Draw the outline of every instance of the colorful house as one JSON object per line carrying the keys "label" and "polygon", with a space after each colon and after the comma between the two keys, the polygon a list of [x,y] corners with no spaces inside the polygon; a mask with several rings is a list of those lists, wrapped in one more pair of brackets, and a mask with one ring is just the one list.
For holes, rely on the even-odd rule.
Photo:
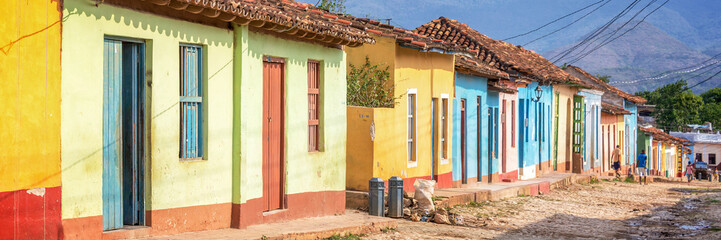
{"label": "colorful house", "polygon": [[374,177],[388,179],[394,175],[404,178],[404,190],[411,192],[415,179],[436,179],[439,188],[452,187],[452,164],[455,154],[453,150],[453,122],[455,118],[453,109],[459,102],[454,100],[454,53],[466,50],[459,46],[421,36],[410,31],[367,19],[346,17],[357,28],[364,29],[377,39],[375,44],[346,49],[349,67],[360,66],[368,60],[372,64],[387,66],[394,89],[394,96],[400,97],[394,107],[386,108],[355,106],[347,106],[348,141],[346,185],[348,189],[359,190],[368,190],[368,180]]}
{"label": "colorful house", "polygon": [[576,77],[585,83],[592,86],[592,89],[583,89],[576,94],[583,99],[578,99],[580,104],[575,107],[583,110],[584,123],[582,132],[584,137],[582,150],[578,152],[582,158],[583,166],[583,172],[592,171],[601,166],[601,145],[602,141],[601,122],[601,101],[604,94],[604,88],[597,86],[599,80],[578,67],[572,66],[568,66],[565,71]]}
{"label": "colorful house", "polygon": [[[458,55],[455,61],[455,96],[453,114],[454,114],[453,123],[454,128],[453,133],[453,180],[454,186],[478,182],[485,183],[494,182],[493,175],[498,172],[498,162],[489,160],[494,159],[493,155],[497,155],[497,123],[493,120],[497,111],[497,99],[491,105],[488,94],[489,84],[491,89],[501,90],[494,85],[501,79],[508,79],[508,75],[481,62],[476,59]],[[498,181],[497,174],[495,181]]]}
{"label": "colorful house", "polygon": [[[612,154],[616,146],[622,146],[618,141],[622,135],[621,132],[622,127],[624,123],[624,116],[632,113],[619,106],[604,102],[602,102],[601,125],[602,140],[601,147],[601,166],[596,169],[596,173],[602,173],[613,170],[611,167],[614,160]],[[624,161],[623,156],[618,159],[620,161],[622,166]]]}
{"label": "colorful house", "polygon": [[12,0],[3,2],[4,6],[0,12],[0,78],[0,96],[4,105],[0,110],[0,200],[0,239],[56,239],[62,233],[60,216],[61,206],[61,130],[60,66],[61,42],[61,2],[49,0],[45,1],[29,1]]}
{"label": "colorful house", "polygon": [[653,174],[656,175],[659,168],[660,168],[660,164],[657,158],[659,154],[657,152],[657,146],[654,145],[654,134],[650,132],[645,131],[644,132],[640,126],[638,133],[637,131],[638,136],[637,137],[638,141],[637,146],[637,151],[640,153],[642,149],[646,152],[648,163],[649,174]]}
{"label": "colorful house", "polygon": [[717,133],[684,132],[670,132],[670,135],[679,138],[689,140],[688,144],[692,145],[690,149],[691,153],[692,161],[703,161],[707,163],[710,168],[717,168],[721,171],[721,134]]}
{"label": "colorful house", "polygon": [[[580,146],[582,141],[580,137],[581,130],[582,114],[582,110],[575,107],[575,100],[583,98],[576,95],[581,88],[590,88],[578,80],[571,82],[563,84],[553,84],[554,98],[553,113],[554,123],[553,138],[554,136],[553,147],[553,170],[559,172],[572,172],[573,167],[573,154],[581,151],[582,147],[574,148],[574,146]],[[574,140],[579,141],[577,144]]]}
{"label": "colorful house", "polygon": [[[68,239],[108,239],[235,227],[293,218],[344,213],[345,125],[336,119],[345,119],[345,61],[344,46],[356,46],[372,40],[368,35],[337,20],[335,15],[292,1],[233,2],[202,1],[131,1],[113,0],[101,2],[66,0],[63,4],[62,110],[62,184],[70,186],[62,191],[62,223],[64,237]],[[293,22],[286,19],[306,19]],[[331,202],[321,206],[316,202]]]}
{"label": "colorful house", "polygon": [[419,27],[414,31],[420,34],[466,46],[478,52],[474,57],[496,68],[509,74],[509,80],[500,82],[506,89],[518,91],[498,91],[500,116],[500,141],[501,147],[499,151],[500,165],[500,178],[510,180],[535,178],[542,172],[549,172],[552,168],[551,160],[553,147],[552,128],[553,96],[551,84],[573,82],[579,82],[571,76],[560,69],[538,54],[518,47],[509,43],[492,39],[478,32],[467,25],[452,19],[442,17]]}

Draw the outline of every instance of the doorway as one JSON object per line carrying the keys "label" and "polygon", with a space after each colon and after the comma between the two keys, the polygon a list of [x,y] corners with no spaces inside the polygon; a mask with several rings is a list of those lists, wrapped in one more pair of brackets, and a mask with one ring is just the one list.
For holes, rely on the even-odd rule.
{"label": "doorway", "polygon": [[477,177],[476,181],[481,183],[482,179],[482,155],[481,157],[482,152],[481,150],[483,145],[482,142],[483,138],[482,137],[482,118],[481,118],[483,113],[482,108],[482,101],[480,96],[477,96],[476,117],[477,117],[476,122],[476,130],[477,128],[476,134],[477,138],[476,145],[477,154],[476,152],[477,160],[476,158],[477,164]]}
{"label": "doorway", "polygon": [[466,130],[467,129],[466,122],[466,99],[460,99],[460,125],[461,123],[460,130],[461,131],[460,138],[460,144],[461,150],[460,148],[461,159],[462,183],[467,185],[467,172],[466,149],[466,135],[467,137]]}
{"label": "doorway", "polygon": [[507,108],[506,103],[506,99],[502,100],[501,113],[501,133],[502,141],[501,139],[502,145],[501,143],[502,148],[501,153],[502,153],[501,166],[502,166],[501,171],[502,173],[506,173],[506,164],[507,156],[506,158],[507,152],[507,146],[506,142],[507,137],[506,126],[506,110]]}
{"label": "doorway", "polygon": [[431,123],[432,127],[431,136],[431,157],[430,172],[430,176],[431,180],[435,180],[436,181],[438,180],[435,173],[436,157],[436,137],[438,130],[436,119],[437,119],[436,114],[437,110],[438,98],[432,98],[431,109]]}
{"label": "doorway", "polygon": [[269,57],[264,57],[263,68],[263,160],[262,168],[263,174],[263,211],[269,211],[284,208],[284,179],[285,172],[284,165],[284,109],[284,59]]}
{"label": "doorway", "polygon": [[136,40],[126,40],[104,39],[103,68],[103,172],[102,177],[103,213],[103,230],[119,229],[126,225],[145,225],[145,193],[144,189],[145,165],[145,133],[144,129],[145,121],[145,80],[144,59],[145,53],[144,42]]}

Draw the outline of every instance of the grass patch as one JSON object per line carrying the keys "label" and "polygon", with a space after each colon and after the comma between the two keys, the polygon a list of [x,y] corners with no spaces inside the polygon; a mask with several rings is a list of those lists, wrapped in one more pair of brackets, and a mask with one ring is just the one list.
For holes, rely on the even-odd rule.
{"label": "grass patch", "polygon": [[386,227],[380,230],[384,233],[392,232],[396,231],[396,229],[391,227]]}
{"label": "grass patch", "polygon": [[438,196],[432,196],[432,201],[434,202],[438,200],[440,200],[446,197]]}
{"label": "grass patch", "polygon": [[711,203],[717,203],[721,202],[721,201],[714,199],[709,199],[708,202]]}
{"label": "grass patch", "polygon": [[596,178],[591,178],[589,182],[589,184],[597,184],[601,182]]}
{"label": "grass patch", "polygon": [[479,202],[471,201],[470,203],[466,204],[467,207],[471,207],[478,208],[489,205],[488,203],[484,202]]}
{"label": "grass patch", "polygon": [[624,182],[629,183],[637,183],[634,178],[629,176],[630,177],[626,177],[624,181]]}
{"label": "grass patch", "polygon": [[521,198],[526,197],[530,197],[530,195],[523,194],[519,194],[518,197],[523,197]]}
{"label": "grass patch", "polygon": [[606,179],[602,179],[602,181],[609,182],[612,180]]}
{"label": "grass patch", "polygon": [[710,231],[718,232],[721,231],[721,228],[719,227],[714,227],[707,229]]}
{"label": "grass patch", "polygon": [[344,235],[336,234],[332,236],[324,239],[325,240],[361,240],[361,237],[366,236],[363,234],[358,235],[354,234],[348,234]]}

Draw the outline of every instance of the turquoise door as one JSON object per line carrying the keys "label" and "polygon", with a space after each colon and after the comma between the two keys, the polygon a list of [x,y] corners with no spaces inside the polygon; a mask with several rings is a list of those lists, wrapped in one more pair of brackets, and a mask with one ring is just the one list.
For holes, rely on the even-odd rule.
{"label": "turquoise door", "polygon": [[104,45],[104,57],[103,62],[104,70],[103,119],[103,182],[102,186],[103,206],[103,229],[108,230],[122,228],[123,224],[122,205],[121,178],[120,171],[121,173],[122,145],[121,97],[122,91],[122,42],[113,40],[105,40]]}
{"label": "turquoise door", "polygon": [[103,173],[102,194],[103,200],[103,230],[121,229],[124,225],[144,225],[144,120],[144,46],[142,42],[132,42],[109,39],[105,39],[104,44],[103,65],[104,69],[103,80],[104,87],[103,94]]}

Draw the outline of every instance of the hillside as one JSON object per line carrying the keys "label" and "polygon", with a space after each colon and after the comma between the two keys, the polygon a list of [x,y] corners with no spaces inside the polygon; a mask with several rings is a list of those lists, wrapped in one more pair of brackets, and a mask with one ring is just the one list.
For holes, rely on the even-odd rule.
{"label": "hillside", "polygon": [[[574,64],[594,74],[607,75],[611,76],[612,81],[624,81],[650,77],[665,71],[696,65],[707,60],[709,56],[688,46],[650,23],[642,22],[637,28],[607,45],[606,45]],[[681,77],[691,77],[692,73],[687,76],[678,76],[661,79],[649,80],[627,84],[618,83],[614,84],[621,89],[632,93],[642,90],[652,90],[658,87],[677,80]],[[549,58],[555,56],[562,51],[576,44],[573,43],[542,54]],[[718,84],[710,81],[694,90],[699,92]],[[567,57],[556,63],[560,65],[569,61],[575,57]],[[701,76],[690,81],[690,85],[701,80]]]}

